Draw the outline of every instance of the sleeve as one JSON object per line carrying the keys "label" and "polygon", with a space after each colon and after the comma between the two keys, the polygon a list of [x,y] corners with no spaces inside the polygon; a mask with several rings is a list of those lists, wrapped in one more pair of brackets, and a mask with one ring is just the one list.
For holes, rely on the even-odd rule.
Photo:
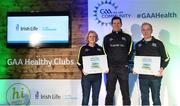
{"label": "sleeve", "polygon": [[133,54],[133,42],[131,38],[131,36],[129,37],[128,46],[128,59],[130,60],[132,58]]}
{"label": "sleeve", "polygon": [[82,59],[82,55],[83,49],[82,51],[83,46],[81,46],[79,50],[78,56],[77,63],[78,68],[82,71],[83,67]]}
{"label": "sleeve", "polygon": [[108,52],[108,44],[106,38],[107,37],[104,37],[103,42],[103,48],[104,54],[107,54]]}
{"label": "sleeve", "polygon": [[101,55],[104,55],[105,53],[103,47],[101,47],[101,51],[102,51]]}
{"label": "sleeve", "polygon": [[136,43],[135,46],[135,56],[138,56],[139,55],[138,46],[139,43]]}
{"label": "sleeve", "polygon": [[169,54],[167,52],[162,42],[161,41],[159,48],[160,46],[159,51],[160,49],[161,61],[161,65],[160,65],[163,69],[166,68],[170,60]]}

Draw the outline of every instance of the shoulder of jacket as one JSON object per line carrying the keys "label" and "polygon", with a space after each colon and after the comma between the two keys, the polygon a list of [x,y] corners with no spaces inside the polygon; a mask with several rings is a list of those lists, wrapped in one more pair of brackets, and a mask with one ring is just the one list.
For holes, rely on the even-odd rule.
{"label": "shoulder of jacket", "polygon": [[143,40],[141,40],[139,41],[134,45],[137,45],[143,42]]}
{"label": "shoulder of jacket", "polygon": [[163,42],[161,40],[154,38],[154,41],[159,44],[163,45]]}
{"label": "shoulder of jacket", "polygon": [[111,33],[107,33],[109,34],[105,35],[105,38],[109,37],[109,36],[113,34]]}
{"label": "shoulder of jacket", "polygon": [[80,50],[82,50],[86,48],[86,45],[81,45],[80,48]]}
{"label": "shoulder of jacket", "polygon": [[123,32],[123,34],[127,37],[131,38],[130,34]]}
{"label": "shoulder of jacket", "polygon": [[103,49],[103,47],[99,45],[98,44],[97,48]]}
{"label": "shoulder of jacket", "polygon": [[111,37],[112,33],[108,33],[110,34],[105,35],[103,39],[105,41],[106,41]]}

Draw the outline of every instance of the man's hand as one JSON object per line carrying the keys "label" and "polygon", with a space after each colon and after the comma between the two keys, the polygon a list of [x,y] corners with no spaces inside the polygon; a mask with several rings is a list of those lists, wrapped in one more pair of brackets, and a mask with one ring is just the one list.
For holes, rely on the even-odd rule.
{"label": "man's hand", "polygon": [[157,75],[154,76],[162,77],[164,73],[164,69],[161,67],[159,71],[159,74]]}
{"label": "man's hand", "polygon": [[160,71],[160,76],[163,76],[164,72],[164,70],[161,66],[159,73]]}

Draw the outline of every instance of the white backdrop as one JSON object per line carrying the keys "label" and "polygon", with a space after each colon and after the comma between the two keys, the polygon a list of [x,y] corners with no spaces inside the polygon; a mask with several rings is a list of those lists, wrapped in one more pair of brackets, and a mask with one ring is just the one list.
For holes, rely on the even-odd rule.
{"label": "white backdrop", "polygon": [[[180,73],[177,69],[178,65],[178,59],[180,59],[178,55],[180,45],[179,41],[180,41],[180,14],[180,0],[125,0],[88,0],[88,30],[95,30],[99,36],[98,44],[102,45],[102,43],[104,36],[111,32],[113,27],[109,24],[111,20],[114,15],[120,16],[122,19],[122,27],[123,31],[131,35],[134,42],[139,41],[142,37],[140,31],[140,27],[143,22],[148,22],[152,24],[153,28],[153,33],[152,35],[159,39],[163,41],[165,45],[169,52],[171,60],[167,68],[162,81],[161,92],[161,100],[163,105],[178,105],[178,100],[177,100],[179,95],[175,92],[178,90],[174,88],[180,88],[177,84],[180,79],[177,75],[180,75]],[[130,89],[132,104],[135,105],[140,105],[140,96],[137,76],[130,74],[129,81]],[[122,104],[120,91],[118,86],[116,88],[116,104],[118,105]]]}

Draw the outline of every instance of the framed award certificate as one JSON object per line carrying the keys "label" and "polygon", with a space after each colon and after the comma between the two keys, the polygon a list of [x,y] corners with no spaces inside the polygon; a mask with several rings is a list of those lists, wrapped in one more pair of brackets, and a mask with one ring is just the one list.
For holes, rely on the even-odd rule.
{"label": "framed award certificate", "polygon": [[95,55],[93,56],[84,56],[82,57],[83,61],[83,71],[87,73],[88,74],[104,73],[107,73],[109,70],[107,60],[107,56],[105,55]]}
{"label": "framed award certificate", "polygon": [[160,57],[150,56],[135,56],[134,61],[134,67],[133,71],[139,74],[153,75],[157,75],[159,74],[160,66],[160,59],[161,61]]}

